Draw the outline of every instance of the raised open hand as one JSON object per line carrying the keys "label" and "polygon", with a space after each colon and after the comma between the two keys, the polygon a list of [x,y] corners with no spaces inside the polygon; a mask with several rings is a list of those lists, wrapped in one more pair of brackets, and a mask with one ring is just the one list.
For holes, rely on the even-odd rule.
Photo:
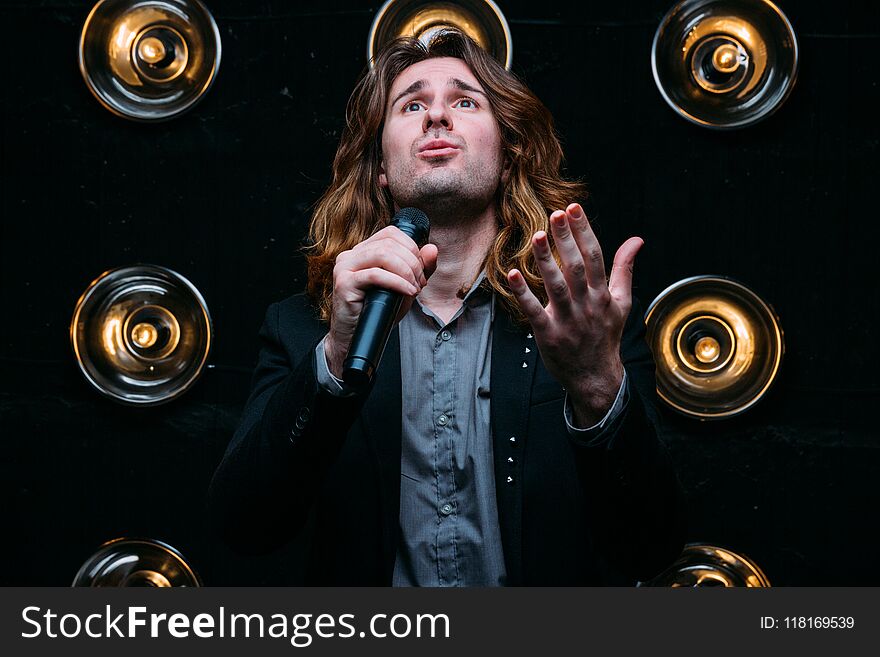
{"label": "raised open hand", "polygon": [[521,272],[513,268],[507,275],[512,291],[532,327],[535,339],[547,370],[568,390],[576,422],[591,425],[599,421],[612,405],[620,387],[624,370],[620,356],[621,334],[632,304],[632,276],[634,259],[644,242],[640,237],[632,237],[622,244],[615,256],[610,277],[607,283],[602,249],[580,204],[573,203],[564,210],[554,211],[550,217],[550,226],[562,266],[561,271],[553,257],[546,232],[538,231],[532,238],[532,249],[548,295],[548,304],[544,307],[529,288]]}

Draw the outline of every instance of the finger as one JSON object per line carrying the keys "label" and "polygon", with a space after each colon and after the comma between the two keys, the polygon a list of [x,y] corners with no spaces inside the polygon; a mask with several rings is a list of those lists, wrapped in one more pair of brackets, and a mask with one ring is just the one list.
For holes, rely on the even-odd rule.
{"label": "finger", "polygon": [[420,291],[417,286],[396,274],[381,268],[373,267],[352,272],[352,281],[355,289],[359,292],[357,300],[363,299],[366,290],[372,287],[378,287],[409,296],[415,296]]}
{"label": "finger", "polygon": [[418,247],[413,239],[408,236],[395,226],[386,226],[355,246],[352,250],[356,250],[366,245],[370,245],[385,239],[391,239],[403,246],[414,255],[418,255]]}
{"label": "finger", "polygon": [[645,242],[639,237],[632,237],[627,240],[618,250],[615,256],[608,288],[613,298],[631,304],[631,296],[634,262],[637,254]]}
{"label": "finger", "polygon": [[397,243],[386,240],[373,246],[350,255],[348,265],[351,270],[364,269],[374,266],[380,266],[401,276],[413,282],[418,285],[422,285],[423,273],[423,268],[421,260]]}
{"label": "finger", "polygon": [[569,312],[571,308],[571,300],[568,285],[552,255],[547,234],[543,231],[539,231],[532,236],[532,250],[543,279],[550,303],[561,312]]}
{"label": "finger", "polygon": [[420,260],[407,251],[398,246],[392,250],[379,247],[351,253],[343,265],[351,272],[378,266],[396,274],[418,286],[421,286],[422,272],[422,264]]}
{"label": "finger", "polygon": [[604,289],[606,284],[604,260],[601,247],[580,204],[572,203],[566,209],[572,233],[582,255],[586,270],[587,283],[591,289]]}
{"label": "finger", "polygon": [[521,272],[516,269],[511,269],[506,276],[511,289],[520,307],[531,325],[536,332],[540,332],[545,329],[550,320],[546,312],[541,303],[533,293],[527,284]]}
{"label": "finger", "polygon": [[577,243],[574,238],[569,224],[569,220],[566,212],[557,210],[550,215],[550,222],[551,230],[562,265],[562,274],[569,288],[572,302],[576,304],[586,300],[587,291],[586,273],[584,260]]}

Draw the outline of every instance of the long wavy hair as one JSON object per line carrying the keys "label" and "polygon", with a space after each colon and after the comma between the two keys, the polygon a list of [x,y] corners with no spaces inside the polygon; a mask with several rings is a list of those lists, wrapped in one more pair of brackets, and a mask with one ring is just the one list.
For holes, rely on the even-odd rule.
{"label": "long wavy hair", "polygon": [[564,209],[570,202],[583,199],[585,192],[582,183],[565,179],[560,172],[564,156],[549,111],[525,85],[462,32],[448,29],[437,34],[427,45],[413,38],[401,38],[387,45],[358,82],[347,104],[345,128],[334,160],[332,183],[315,206],[309,233],[309,244],[305,247],[308,270],[308,294],[320,312],[321,319],[329,322],[333,290],[332,271],[338,254],[355,246],[391,222],[395,204],[388,190],[380,186],[378,180],[381,157],[381,136],[389,91],[396,77],[411,65],[437,56],[463,59],[483,88],[500,129],[503,157],[510,167],[507,181],[500,184],[496,196],[497,235],[485,258],[486,284],[491,287],[516,324],[527,323],[507,283],[506,273],[512,268],[519,268],[532,291],[545,304],[548,299],[531,250],[531,237],[537,230],[549,231],[548,216],[554,209]]}

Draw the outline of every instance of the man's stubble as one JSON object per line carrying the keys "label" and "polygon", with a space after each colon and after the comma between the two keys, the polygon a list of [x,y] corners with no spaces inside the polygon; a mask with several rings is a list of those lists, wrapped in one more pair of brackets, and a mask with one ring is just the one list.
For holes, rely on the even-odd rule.
{"label": "man's stubble", "polygon": [[[429,170],[416,173],[414,164],[410,164],[388,177],[389,190],[397,207],[415,207],[425,212],[434,226],[454,226],[458,224],[469,224],[474,217],[482,214],[489,205],[495,202],[501,175],[500,167],[495,163],[471,163],[462,169],[453,169],[440,162]],[[460,153],[454,157],[463,157]]]}

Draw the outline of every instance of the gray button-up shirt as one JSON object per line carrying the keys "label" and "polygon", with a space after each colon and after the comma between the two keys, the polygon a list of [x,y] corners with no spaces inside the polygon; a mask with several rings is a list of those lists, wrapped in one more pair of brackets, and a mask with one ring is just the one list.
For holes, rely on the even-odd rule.
{"label": "gray button-up shirt", "polygon": [[[501,586],[507,583],[496,501],[493,452],[490,422],[490,363],[495,301],[492,291],[480,286],[486,275],[482,272],[449,322],[445,323],[417,299],[399,325],[403,416],[402,421],[400,532],[393,575],[393,586]],[[616,399],[605,418],[590,429],[574,428],[567,396],[563,408],[568,431],[580,441],[601,440],[602,429],[618,415],[625,404],[626,374]],[[321,341],[317,348],[318,377],[320,385],[336,396],[348,394],[342,382],[329,372]]]}

